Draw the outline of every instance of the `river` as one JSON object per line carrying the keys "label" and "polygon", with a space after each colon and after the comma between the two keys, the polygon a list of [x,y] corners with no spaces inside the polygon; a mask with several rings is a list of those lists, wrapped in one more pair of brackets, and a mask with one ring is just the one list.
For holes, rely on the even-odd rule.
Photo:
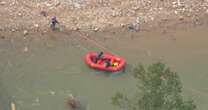
{"label": "river", "polygon": [[[85,107],[89,110],[116,110],[117,108],[111,104],[111,98],[115,93],[117,91],[123,91],[124,93],[131,94],[135,92],[136,88],[136,84],[134,79],[129,72],[131,67],[141,63],[146,65],[158,61],[162,61],[172,68],[172,70],[178,72],[181,78],[183,84],[184,96],[187,98],[193,98],[197,105],[197,110],[206,110],[208,107],[207,103],[208,101],[208,67],[207,69],[208,61],[208,29],[203,27],[197,27],[197,28],[182,30],[174,30],[166,32],[155,31],[147,32],[132,32],[121,29],[113,29],[100,32],[88,32],[89,38],[95,40],[100,46],[94,45],[95,41],[89,41],[80,36],[80,34],[76,32],[58,33],[52,33],[48,35],[31,34],[24,38],[22,34],[7,34],[6,38],[0,40],[0,89],[1,87],[0,95],[1,103],[5,110],[10,110],[10,103],[13,102],[16,104],[17,110],[67,110],[66,101],[71,94],[78,98]],[[107,75],[103,72],[93,70],[87,67],[83,59],[85,55],[88,51],[102,51],[100,50],[114,53],[125,58],[128,64],[126,72],[122,74],[122,72],[115,75]],[[87,32],[83,32],[85,36]],[[100,47],[105,47],[105,49]]]}

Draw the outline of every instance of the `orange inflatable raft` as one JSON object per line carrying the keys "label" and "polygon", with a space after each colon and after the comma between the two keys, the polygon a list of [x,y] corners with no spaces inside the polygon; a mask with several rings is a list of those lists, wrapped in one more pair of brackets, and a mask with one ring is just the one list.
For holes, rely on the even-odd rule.
{"label": "orange inflatable raft", "polygon": [[[116,72],[121,70],[125,67],[126,63],[124,59],[117,56],[106,53],[105,52],[102,56],[102,58],[98,59],[95,63],[95,60],[97,56],[100,53],[93,52],[89,52],[85,57],[85,61],[88,66],[89,64],[89,67],[99,70],[112,72]],[[106,66],[106,61],[107,61],[111,64],[107,66]]]}

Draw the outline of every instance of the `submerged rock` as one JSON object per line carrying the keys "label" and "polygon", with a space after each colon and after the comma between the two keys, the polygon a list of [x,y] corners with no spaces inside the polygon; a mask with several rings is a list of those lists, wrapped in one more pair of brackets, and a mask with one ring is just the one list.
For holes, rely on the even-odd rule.
{"label": "submerged rock", "polygon": [[71,94],[70,97],[67,101],[67,105],[68,105],[70,109],[75,110],[79,110],[81,108],[81,104],[79,100],[78,102],[77,98],[76,100]]}
{"label": "submerged rock", "polygon": [[51,90],[49,92],[53,97],[55,94],[55,92]]}

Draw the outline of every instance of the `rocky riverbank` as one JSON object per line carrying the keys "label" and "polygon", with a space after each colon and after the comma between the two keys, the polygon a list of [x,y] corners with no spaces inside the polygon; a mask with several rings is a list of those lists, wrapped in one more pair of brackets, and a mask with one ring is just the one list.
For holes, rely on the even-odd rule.
{"label": "rocky riverbank", "polygon": [[28,0],[0,0],[0,12],[1,16],[0,29],[1,31],[5,30],[14,31],[21,31],[25,34],[27,34],[29,30],[47,31],[49,27],[49,20],[51,16],[56,16],[60,23],[60,28],[65,28],[71,30],[80,30],[78,29],[98,31],[110,27],[127,27],[134,30],[139,31],[141,28],[146,26],[151,27],[156,27],[159,25],[168,24],[166,23],[173,22],[176,24],[182,22],[188,22],[196,24],[201,24],[201,18],[207,17],[208,13],[208,0],[50,0],[44,1],[38,0],[34,1]]}

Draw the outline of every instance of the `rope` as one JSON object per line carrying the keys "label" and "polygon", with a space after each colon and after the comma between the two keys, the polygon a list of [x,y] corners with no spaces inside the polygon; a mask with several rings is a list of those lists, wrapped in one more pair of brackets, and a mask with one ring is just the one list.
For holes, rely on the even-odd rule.
{"label": "rope", "polygon": [[[100,45],[102,44],[97,41],[93,39],[92,39],[88,37],[90,36],[86,35],[80,31],[79,30],[75,32],[78,32],[79,36],[80,37],[85,40],[89,41],[97,47],[106,51],[109,51],[107,52],[115,55],[119,55],[117,54],[111,50],[102,45]],[[66,31],[64,28],[64,31],[61,31],[65,34],[70,34],[68,32],[70,31],[66,29]],[[86,51],[88,51],[90,50],[86,48],[81,46],[80,44],[80,46],[81,48]],[[72,37],[77,40],[78,40],[77,37]]]}
{"label": "rope", "polygon": [[77,32],[81,35],[79,36],[82,37],[82,38],[87,40],[91,42],[91,43],[95,45],[101,49],[102,49],[109,52],[110,53],[115,54],[113,55],[118,55],[116,53],[111,50],[107,48],[102,45],[100,45],[102,44],[97,41],[93,39],[91,39],[86,35],[79,31]]}
{"label": "rope", "polygon": [[[76,47],[86,52],[88,52],[90,50],[84,46],[83,47],[80,43],[80,45],[73,45]],[[68,30],[64,30],[66,31],[60,31],[63,33],[67,35],[70,34]],[[74,39],[76,42],[80,42],[78,41],[80,40],[75,37],[71,37],[73,41]]]}
{"label": "rope", "polygon": [[[108,52],[116,55],[114,52],[111,52],[113,51],[107,48],[102,45],[100,44],[102,43],[99,43],[93,39],[91,39],[87,36],[81,32],[79,31],[77,32],[81,35],[79,36],[82,37],[82,38],[87,40],[91,42],[98,47],[107,51],[110,51]],[[15,0],[18,2],[22,5],[26,7],[32,9],[34,9],[37,8],[26,4],[20,0]],[[86,49],[85,48],[85,50],[86,50]]]}
{"label": "rope", "polygon": [[[81,32],[79,30],[78,32],[81,38],[82,37],[84,39],[85,39],[89,41],[101,49],[103,49],[109,52],[110,53],[114,54],[115,55],[116,55],[115,52],[114,52],[111,50],[107,48],[102,45],[100,45],[102,44],[93,39],[91,39],[87,36]],[[36,7],[30,6],[19,0],[15,0],[18,2],[28,8],[30,8],[34,9]],[[81,48],[86,51],[87,51],[87,49],[83,47]]]}

